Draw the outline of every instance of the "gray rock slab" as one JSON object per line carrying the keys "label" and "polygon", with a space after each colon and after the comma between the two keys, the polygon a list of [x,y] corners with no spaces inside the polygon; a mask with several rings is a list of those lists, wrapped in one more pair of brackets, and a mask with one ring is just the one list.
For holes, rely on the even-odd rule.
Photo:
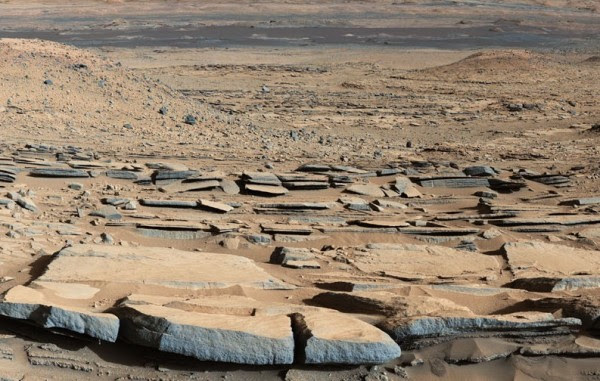
{"label": "gray rock slab", "polygon": [[119,319],[112,314],[91,312],[81,308],[59,305],[48,301],[42,293],[32,288],[21,286],[16,286],[7,292],[2,303],[0,303],[0,315],[12,318],[31,321],[45,328],[59,328],[115,343],[119,330]]}
{"label": "gray rock slab", "polygon": [[134,172],[125,170],[109,170],[106,172],[106,176],[110,178],[120,179],[131,180],[138,180],[138,174]]}
{"label": "gray rock slab", "polygon": [[122,218],[122,216],[113,205],[108,205],[93,211],[88,214],[92,216],[104,218],[110,220],[118,220]]}
{"label": "gray rock slab", "polygon": [[482,176],[486,177],[488,176],[492,177],[497,175],[496,171],[491,167],[487,166],[470,166],[472,167],[467,167],[462,171],[468,176],[475,176],[479,177]]}
{"label": "gray rock slab", "polygon": [[278,224],[272,223],[274,224],[261,224],[261,228],[263,233],[272,234],[294,234],[307,235],[312,233],[313,229],[309,226],[305,225],[283,224]]}
{"label": "gray rock slab", "polygon": [[214,212],[221,213],[226,213],[232,211],[234,208],[230,205],[219,202],[202,199],[201,199],[199,200],[198,201],[198,206],[201,208],[209,210]]}
{"label": "gray rock slab", "polygon": [[259,208],[275,209],[292,210],[326,210],[331,208],[331,204],[327,203],[317,202],[287,202],[285,203],[267,203],[259,204]]}
{"label": "gray rock slab", "polygon": [[122,323],[121,333],[124,339],[139,345],[151,347],[162,351],[190,356],[200,360],[255,365],[290,364],[294,362],[295,343],[289,317],[284,315],[270,316],[241,316],[210,314],[191,312],[155,305],[126,305],[115,311]]}
{"label": "gray rock slab", "polygon": [[177,170],[173,171],[169,170],[158,170],[153,173],[152,178],[156,182],[167,180],[181,180],[189,178],[197,174],[199,172],[192,170]]}
{"label": "gray rock slab", "polygon": [[385,333],[373,326],[360,320],[339,313],[315,312],[305,311],[305,312],[293,314],[292,318],[297,334],[300,357],[299,361],[309,364],[374,364],[385,363],[398,358],[401,354],[400,347]]}
{"label": "gray rock slab", "polygon": [[274,174],[266,172],[258,172],[244,171],[242,177],[245,182],[253,184],[264,185],[280,186],[282,183],[280,179]]}
{"label": "gray rock slab", "polygon": [[292,182],[283,182],[282,185],[286,188],[292,190],[321,190],[329,188],[329,182],[318,182],[296,181]]}
{"label": "gray rock slab", "polygon": [[279,264],[284,264],[287,262],[292,260],[297,261],[304,261],[311,260],[315,258],[314,254],[312,253],[310,249],[302,248],[281,247],[277,247],[272,254],[270,258],[270,263]]}
{"label": "gray rock slab", "polygon": [[197,201],[171,200],[161,200],[143,199],[139,201],[141,205],[151,207],[155,207],[178,208],[197,208]]}
{"label": "gray rock slab", "polygon": [[563,205],[571,205],[580,206],[589,205],[600,204],[600,197],[588,197],[584,198],[580,198],[562,201],[560,204]]}
{"label": "gray rock slab", "polygon": [[221,180],[219,185],[223,191],[227,194],[231,194],[234,195],[239,193],[240,189],[238,185],[237,185],[235,181],[227,179],[222,179],[224,180]]}
{"label": "gray rock slab", "polygon": [[346,188],[346,191],[350,193],[373,197],[385,197],[384,193],[379,186],[372,184],[356,184]]}
{"label": "gray rock slab", "polygon": [[395,340],[400,343],[409,340],[416,340],[424,338],[446,336],[459,336],[467,334],[495,332],[511,332],[516,335],[521,331],[536,331],[540,333],[551,334],[554,328],[578,328],[582,324],[580,319],[574,318],[555,318],[551,313],[535,312],[521,312],[519,313],[502,315],[470,316],[428,316],[404,317],[392,317],[377,325],[386,332]]}
{"label": "gray rock slab", "polygon": [[571,277],[546,277],[524,278],[516,279],[505,286],[507,287],[536,292],[551,292],[568,291],[581,289],[600,288],[600,276],[575,276]]}
{"label": "gray rock slab", "polygon": [[37,168],[30,171],[30,175],[36,177],[44,177],[67,178],[85,178],[89,177],[89,173],[86,171],[77,169],[69,168]]}
{"label": "gray rock slab", "polygon": [[278,196],[288,194],[289,190],[281,186],[275,185],[269,185],[249,184],[245,184],[245,190],[250,193],[259,195],[268,196]]}

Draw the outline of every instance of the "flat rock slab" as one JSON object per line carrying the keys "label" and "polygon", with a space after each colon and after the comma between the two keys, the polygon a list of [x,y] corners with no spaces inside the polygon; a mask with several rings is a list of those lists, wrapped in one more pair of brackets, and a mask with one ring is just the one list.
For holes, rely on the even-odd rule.
{"label": "flat rock slab", "polygon": [[377,325],[399,343],[433,337],[448,336],[458,336],[478,333],[484,335],[494,332],[499,333],[511,332],[515,334],[534,331],[540,333],[552,334],[552,330],[558,328],[576,328],[581,326],[581,320],[576,318],[555,318],[551,313],[535,312],[523,312],[506,315],[440,316],[392,317]]}
{"label": "flat rock slab", "polygon": [[325,175],[311,175],[300,173],[278,173],[277,176],[282,182],[315,182],[322,183],[322,182],[329,183],[329,177]]}
{"label": "flat rock slab", "polygon": [[[388,335],[370,324],[333,310],[310,306],[259,301],[240,295],[225,295],[190,298],[144,295],[130,295],[115,312],[123,320],[122,331],[124,338],[142,345],[152,346],[161,350],[174,352],[173,347],[179,348],[175,353],[190,355],[204,360],[237,362],[251,364],[290,363],[294,360],[298,363],[321,364],[350,364],[383,363],[397,358],[400,354],[400,348]],[[295,344],[289,345],[288,339],[293,326]],[[258,356],[249,352],[248,348],[257,349]],[[177,347],[171,342],[186,341]],[[176,330],[174,324],[186,326]],[[161,317],[161,325],[155,322]],[[291,323],[288,316],[292,316]]]}
{"label": "flat rock slab", "polygon": [[34,201],[27,197],[23,197],[18,194],[19,193],[13,192],[8,192],[8,197],[15,202],[22,208],[30,211],[34,213],[38,211],[38,208]]}
{"label": "flat rock slab", "polygon": [[600,251],[580,249],[562,245],[547,243],[539,241],[526,241],[522,242],[509,242],[504,244],[502,249],[512,272],[520,277],[525,277],[554,276],[559,275],[564,276],[588,274],[589,275],[600,275]]}
{"label": "flat rock slab", "polygon": [[401,353],[400,347],[385,333],[373,326],[357,319],[339,313],[315,312],[306,311],[301,313],[293,314],[292,318],[298,334],[301,357],[300,361],[309,364],[376,364],[388,362],[399,357]]}
{"label": "flat rock slab", "polygon": [[2,303],[0,303],[0,315],[18,319],[31,321],[42,327],[63,329],[111,342],[115,342],[119,331],[119,320],[115,315],[104,313],[96,313],[80,308],[61,305],[49,301],[40,291],[24,286],[16,286],[7,292]]}
{"label": "flat rock slab", "polygon": [[269,234],[294,234],[307,235],[312,234],[313,230],[310,226],[306,225],[282,224],[261,224],[262,232]]}
{"label": "flat rock slab", "polygon": [[172,288],[204,289],[209,288],[224,288],[236,285],[267,289],[288,289],[292,287],[271,276],[247,258],[232,255],[183,251],[174,249],[150,247],[125,247],[101,245],[76,245],[64,249],[57,253],[45,272],[38,280],[42,281],[76,283],[102,282],[112,284],[154,285]]}
{"label": "flat rock slab", "polygon": [[179,180],[186,179],[193,176],[197,174],[197,171],[191,170],[158,170],[153,173],[152,177],[155,182],[163,181],[168,180]]}
{"label": "flat rock slab", "polygon": [[279,264],[285,264],[289,261],[306,261],[313,260],[315,257],[313,253],[308,248],[304,248],[278,247],[277,247],[272,254],[270,258],[270,263]]}
{"label": "flat rock slab", "polygon": [[107,206],[102,207],[89,213],[90,216],[92,216],[104,218],[110,220],[118,220],[122,218],[122,216],[115,207],[111,205],[107,205]]}
{"label": "flat rock slab", "polygon": [[367,227],[384,228],[391,228],[406,227],[410,226],[406,221],[390,220],[375,220],[371,219],[369,220],[365,220],[357,221],[356,224]]}
{"label": "flat rock slab", "polygon": [[401,177],[396,177],[395,182],[393,187],[398,193],[400,195],[407,198],[414,198],[422,196],[421,192],[416,188],[409,178],[400,176]]}
{"label": "flat rock slab", "polygon": [[222,179],[224,180],[221,180],[219,185],[221,189],[222,189],[224,193],[234,195],[239,193],[240,189],[236,182],[232,180],[226,179]]}
{"label": "flat rock slab", "polygon": [[110,178],[120,179],[131,180],[137,180],[139,175],[136,173],[131,171],[123,170],[109,170],[106,172],[106,176]]}
{"label": "flat rock slab", "polygon": [[370,273],[383,273],[401,278],[412,279],[418,279],[424,277],[462,278],[467,277],[478,277],[495,274],[500,268],[498,260],[493,257],[477,253],[462,251],[440,246],[407,244],[369,244],[366,252],[356,252],[354,260],[358,269]]}
{"label": "flat rock slab", "polygon": [[490,183],[487,178],[473,177],[437,177],[435,178],[420,178],[415,180],[423,187],[434,187],[457,188],[480,187],[489,187]]}
{"label": "flat rock slab", "polygon": [[407,296],[388,291],[374,290],[368,291],[346,292],[326,292],[316,295],[311,299],[311,303],[317,305],[349,313],[357,313],[383,315],[390,317],[400,315],[407,317],[421,316],[425,315],[430,316],[459,316],[473,315],[472,311],[466,307],[457,304],[447,299],[434,297],[413,295]]}
{"label": "flat rock slab", "polygon": [[289,317],[282,315],[255,317],[251,316],[220,315],[191,312],[155,305],[126,305],[115,311],[122,322],[122,334],[125,339],[134,343],[164,351],[193,357],[203,361],[216,361],[232,363],[257,365],[286,364],[293,364],[295,343]]}
{"label": "flat rock slab", "polygon": [[600,276],[574,276],[572,277],[546,277],[524,278],[517,279],[506,285],[508,287],[530,291],[539,292],[550,292],[567,291],[590,288],[600,288]]}
{"label": "flat rock slab", "polygon": [[141,205],[151,207],[159,207],[182,208],[197,208],[197,201],[171,200],[159,200],[143,199],[139,201]]}
{"label": "flat rock slab", "polygon": [[407,205],[403,203],[392,201],[385,199],[379,199],[374,201],[375,204],[384,208],[402,209],[406,209]]}
{"label": "flat rock slab", "polygon": [[38,168],[30,171],[30,175],[36,177],[45,177],[68,178],[84,178],[89,177],[89,173],[83,170],[68,168]]}
{"label": "flat rock slab", "polygon": [[324,210],[331,209],[332,205],[328,203],[312,202],[288,202],[286,203],[270,203],[260,204],[259,208],[271,209],[294,210]]}
{"label": "flat rock slab", "polygon": [[198,206],[202,208],[206,209],[220,213],[226,213],[232,211],[234,208],[230,205],[218,202],[207,200],[202,199],[198,200]]}
{"label": "flat rock slab", "polygon": [[263,172],[255,172],[245,171],[242,176],[243,180],[249,183],[255,184],[270,185],[281,185],[281,180],[275,175],[271,173]]}
{"label": "flat rock slab", "polygon": [[369,211],[372,209],[367,201],[357,197],[341,197],[339,200],[344,206],[345,207],[352,210],[363,211]]}
{"label": "flat rock slab", "polygon": [[589,205],[600,204],[600,197],[589,197],[585,198],[581,198],[563,201],[559,204],[564,205],[571,205],[578,206]]}
{"label": "flat rock slab", "polygon": [[208,181],[187,182],[183,183],[177,182],[162,186],[160,188],[161,191],[167,193],[178,193],[199,191],[203,191],[216,188],[220,186],[220,182],[216,180],[206,180]]}
{"label": "flat rock slab", "polygon": [[490,223],[501,226],[518,226],[541,225],[562,225],[566,226],[590,224],[600,224],[600,217],[588,216],[580,216],[576,215],[574,216],[550,216],[534,218],[514,218],[506,219],[490,220]]}
{"label": "flat rock slab", "polygon": [[288,260],[282,265],[285,267],[296,269],[320,269],[321,267],[319,263],[315,261],[301,260]]}
{"label": "flat rock slab", "polygon": [[494,176],[498,173],[491,167],[487,166],[472,166],[464,169],[463,172],[468,176]]}
{"label": "flat rock slab", "polygon": [[296,181],[292,182],[284,182],[282,185],[286,188],[292,190],[321,190],[329,188],[329,182],[318,182]]}
{"label": "flat rock slab", "polygon": [[350,193],[374,197],[385,197],[384,193],[379,186],[372,184],[356,184],[346,188],[346,191]]}
{"label": "flat rock slab", "polygon": [[436,227],[410,227],[406,228],[400,227],[398,231],[405,234],[426,235],[458,236],[474,234],[478,234],[480,230],[476,228],[458,228]]}
{"label": "flat rock slab", "polygon": [[255,194],[267,196],[278,196],[287,194],[290,191],[284,187],[276,185],[267,185],[249,184],[245,184],[245,190],[250,193]]}

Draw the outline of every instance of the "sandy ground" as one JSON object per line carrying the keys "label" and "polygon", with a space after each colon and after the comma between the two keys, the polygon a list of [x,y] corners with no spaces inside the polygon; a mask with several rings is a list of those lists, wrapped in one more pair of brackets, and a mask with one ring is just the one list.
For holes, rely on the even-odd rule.
{"label": "sandy ground", "polygon": [[[201,380],[370,380],[401,379],[546,380],[598,379],[600,344],[597,339],[600,200],[575,201],[600,195],[600,167],[598,163],[600,51],[595,50],[598,16],[595,1],[499,2],[321,2],[317,3],[223,2],[25,2],[0,2],[0,32],[16,37],[43,36],[54,28],[56,35],[82,36],[86,50],[40,40],[0,39],[0,180],[0,273],[5,306],[14,287],[23,285],[42,294],[47,305],[66,306],[90,313],[111,313],[128,296],[143,294],[185,305],[175,311],[225,309],[227,317],[241,314],[226,301],[233,296],[252,299],[252,307],[327,308],[395,335],[391,328],[426,318],[461,317],[536,321],[530,314],[543,314],[557,326],[525,329],[462,327],[450,335],[442,330],[395,338],[404,354],[383,364],[254,366],[207,362],[118,339],[114,344],[61,329],[42,329],[38,320],[3,317],[0,341],[0,375],[6,379]],[[212,26],[241,24],[267,28],[332,25],[346,27],[447,27],[465,19],[487,27],[497,19],[521,19],[526,26],[562,28],[569,23],[589,37],[575,49],[518,48],[405,49],[376,43],[291,46],[287,44],[184,48],[164,45],[138,47],[103,44],[99,34],[117,28],[125,36],[153,27],[162,16],[170,28],[183,21]],[[134,266],[118,279],[82,259],[82,265],[57,271],[57,251],[78,244],[130,249],[136,255],[151,247],[242,257],[293,289],[274,290],[250,286],[194,288],[135,281],[138,276],[152,278],[161,266],[141,275]],[[272,253],[281,246],[309,249],[313,268],[298,269],[273,263]],[[468,186],[428,185],[429,180],[485,181],[486,177],[465,177],[464,169],[488,165],[490,178],[514,188],[509,192],[495,184]],[[288,193],[273,198],[251,191],[252,175],[276,174]],[[197,206],[187,209],[147,206],[145,200],[213,201],[225,212]],[[46,168],[84,169],[86,178],[41,177],[34,171]],[[118,220],[97,215],[109,198],[126,199],[110,212],[121,214]],[[185,178],[157,181],[155,169],[192,172]],[[276,203],[325,203],[324,209],[285,209]],[[566,288],[544,289],[530,279],[574,282]],[[319,190],[297,189],[289,177],[317,183]],[[202,191],[189,186],[207,178],[219,182]],[[306,163],[328,165],[314,173],[297,170]],[[238,191],[225,192],[224,180],[237,181]],[[399,184],[406,179],[416,194],[404,194]],[[118,179],[109,171],[123,171],[132,178]],[[222,300],[210,308],[196,300]],[[244,279],[249,274],[232,271],[229,277]],[[70,279],[47,283],[57,273]],[[95,278],[84,278],[85,270],[96,270]],[[339,281],[356,289],[339,289]]]}

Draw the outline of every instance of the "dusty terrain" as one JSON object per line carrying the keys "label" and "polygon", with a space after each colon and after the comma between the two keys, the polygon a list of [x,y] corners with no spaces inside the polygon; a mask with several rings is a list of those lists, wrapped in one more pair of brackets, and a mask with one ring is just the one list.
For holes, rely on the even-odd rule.
{"label": "dusty terrain", "polygon": [[[400,379],[547,380],[598,380],[600,296],[600,141],[598,10],[595,1],[411,2],[111,2],[4,2],[0,3],[0,37],[0,61],[0,378],[11,380],[223,380],[396,380]],[[474,28],[439,45],[434,37],[451,35],[448,28]],[[495,44],[485,33],[503,34]],[[350,40],[338,39],[354,27]],[[221,35],[207,43],[210,32]]]}

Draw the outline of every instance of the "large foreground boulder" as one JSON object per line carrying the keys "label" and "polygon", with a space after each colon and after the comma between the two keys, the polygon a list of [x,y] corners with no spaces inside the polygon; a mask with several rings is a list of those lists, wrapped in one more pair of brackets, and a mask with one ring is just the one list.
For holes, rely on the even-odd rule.
{"label": "large foreground boulder", "polygon": [[16,286],[6,293],[0,307],[0,315],[18,319],[27,320],[45,328],[51,328],[61,329],[87,335],[92,337],[111,342],[116,342],[119,330],[119,321],[116,316],[108,313],[98,313],[87,311],[85,309],[61,305],[49,301],[42,292],[23,286]]}
{"label": "large foreground boulder", "polygon": [[377,364],[387,362],[399,357],[401,353],[401,349],[388,335],[372,325],[343,314],[332,312],[306,312],[293,314],[292,317],[297,335],[299,349],[301,353],[301,362],[309,364]]}
{"label": "large foreground boulder", "polygon": [[313,364],[350,364],[385,363],[400,356],[400,348],[387,334],[370,324],[336,311],[318,307],[280,303],[269,303],[242,296],[214,296],[187,298],[135,294],[127,297],[115,312],[122,320],[121,336],[132,342],[166,351],[192,356],[202,360],[234,362],[248,364],[286,364],[291,362]]}
{"label": "large foreground boulder", "polygon": [[555,318],[551,313],[537,312],[522,312],[513,314],[499,315],[484,315],[466,314],[451,316],[425,316],[403,317],[392,317],[379,324],[380,328],[387,332],[399,343],[432,337],[476,335],[489,336],[508,334],[514,336],[521,335],[526,336],[532,334],[550,334],[567,331],[571,328],[581,327],[581,320],[576,318]]}
{"label": "large foreground boulder", "polygon": [[290,318],[284,315],[259,317],[201,313],[191,312],[155,305],[124,305],[115,312],[121,320],[123,337],[130,342],[168,352],[194,357],[203,361],[215,361],[257,365],[280,364],[291,364],[294,360],[294,339],[291,326]]}

